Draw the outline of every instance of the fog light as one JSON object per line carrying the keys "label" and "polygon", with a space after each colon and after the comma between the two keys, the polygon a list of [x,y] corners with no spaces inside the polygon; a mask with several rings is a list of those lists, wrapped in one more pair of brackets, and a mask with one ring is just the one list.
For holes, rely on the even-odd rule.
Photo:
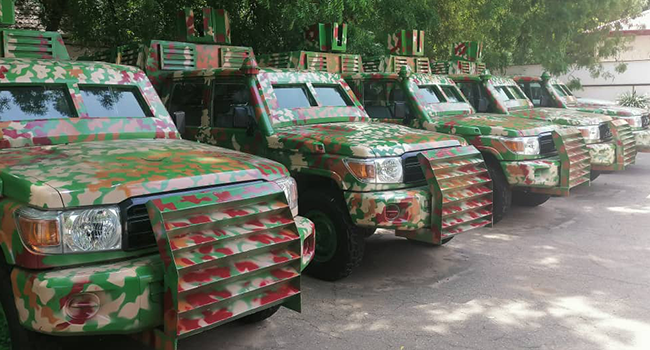
{"label": "fog light", "polygon": [[390,204],[385,207],[385,216],[387,220],[393,220],[399,217],[400,213],[400,208],[398,205],[394,204]]}
{"label": "fog light", "polygon": [[65,312],[72,320],[79,321],[87,321],[96,315],[100,307],[100,299],[96,294],[90,293],[80,293],[82,294],[77,294],[68,299],[65,305]]}

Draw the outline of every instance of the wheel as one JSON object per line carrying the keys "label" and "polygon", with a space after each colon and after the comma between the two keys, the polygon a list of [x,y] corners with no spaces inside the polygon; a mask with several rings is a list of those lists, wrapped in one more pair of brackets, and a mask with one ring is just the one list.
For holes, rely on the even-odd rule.
{"label": "wheel", "polygon": [[275,306],[271,307],[255,313],[242,317],[239,321],[246,324],[250,324],[259,322],[263,321],[272,316],[280,309],[280,304]]}
{"label": "wheel", "polygon": [[367,238],[371,236],[376,233],[376,228],[358,227],[356,227],[357,234],[361,235],[362,237]]}
{"label": "wheel", "polygon": [[[25,328],[20,324],[16,308],[10,279],[11,269],[6,266],[0,266],[0,280],[5,281],[0,288],[0,303],[2,306],[2,319],[0,329],[0,349],[27,350],[59,350],[64,349],[56,337],[50,336],[31,331]],[[1,260],[5,258],[0,255]]]}
{"label": "wheel", "polygon": [[535,193],[519,191],[514,191],[512,194],[512,203],[519,206],[530,207],[535,207],[540,205],[546,202],[550,199],[550,195]]}
{"label": "wheel", "polygon": [[598,171],[596,171],[592,170],[590,173],[590,181],[594,181],[596,179],[600,176],[602,172]]}
{"label": "wheel", "polygon": [[334,193],[330,190],[309,190],[300,195],[299,209],[302,215],[311,220],[315,224],[316,234],[316,246],[314,259],[309,265],[305,272],[317,278],[329,281],[335,281],[348,276],[361,262],[365,248],[365,240],[351,220],[347,207],[339,193]]}
{"label": "wheel", "polygon": [[506,178],[498,161],[491,156],[484,156],[485,162],[487,166],[489,174],[492,180],[493,188],[493,223],[497,223],[502,220],[511,207],[512,199],[512,192]]}

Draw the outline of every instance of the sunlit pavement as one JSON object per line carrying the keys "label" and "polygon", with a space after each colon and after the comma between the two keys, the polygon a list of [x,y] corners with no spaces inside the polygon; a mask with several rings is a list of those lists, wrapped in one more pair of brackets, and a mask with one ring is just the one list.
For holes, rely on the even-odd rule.
{"label": "sunlit pavement", "polygon": [[[268,321],[252,326],[233,324],[181,341],[180,349],[529,349],[650,349],[650,154],[639,154],[636,166],[626,172],[601,175],[590,187],[576,190],[570,198],[556,198],[537,208],[514,208],[510,216],[494,228],[473,231],[457,237],[444,247],[432,248],[412,244],[387,232],[369,238],[364,263],[351,277],[334,284],[307,278],[303,281],[303,311],[301,315],[284,308]],[[117,342],[125,350],[125,339],[117,338],[104,343],[113,350]]]}

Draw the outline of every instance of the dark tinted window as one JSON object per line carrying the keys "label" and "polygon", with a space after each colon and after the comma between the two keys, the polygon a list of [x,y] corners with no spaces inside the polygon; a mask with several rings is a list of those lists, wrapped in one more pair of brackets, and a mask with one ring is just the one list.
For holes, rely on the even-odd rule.
{"label": "dark tinted window", "polygon": [[208,110],[206,94],[207,94],[209,90],[202,80],[193,80],[189,81],[184,81],[175,83],[173,90],[169,107],[170,114],[179,111],[185,112],[186,126],[201,126],[202,117],[205,112],[206,115]]}
{"label": "dark tinted window", "polygon": [[112,117],[135,118],[143,118],[150,115],[149,110],[144,108],[139,97],[139,90],[135,87],[116,87],[112,86],[84,87],[80,87],[81,96],[87,109],[89,117],[99,117],[108,118]]}
{"label": "dark tinted window", "polygon": [[410,107],[406,101],[406,97],[403,90],[396,84],[383,81],[371,81],[364,84],[364,94],[363,103],[367,113],[371,118],[380,119],[391,119],[396,118],[395,112],[399,109],[403,109],[406,119],[411,115]]}
{"label": "dark tinted window", "polygon": [[455,86],[445,85],[441,85],[443,86],[440,86],[444,93],[448,102],[464,102],[463,98],[458,90]]}
{"label": "dark tinted window", "polygon": [[274,85],[273,87],[280,109],[308,108],[317,105],[309,93],[306,86],[282,86]]}
{"label": "dark tinted window", "polygon": [[0,121],[14,121],[33,120],[52,119],[71,118],[76,116],[73,106],[66,87],[29,86],[0,87]]}
{"label": "dark tinted window", "polygon": [[318,101],[320,106],[328,107],[351,106],[353,105],[351,100],[344,91],[341,86],[319,86],[315,85],[314,88],[316,92]]}
{"label": "dark tinted window", "polygon": [[213,104],[213,125],[217,127],[230,128],[235,127],[234,122],[235,112],[236,108],[241,110],[251,116],[253,112],[250,100],[250,92],[246,85],[242,83],[218,83],[214,85]]}
{"label": "dark tinted window", "polygon": [[443,95],[436,85],[432,85],[428,86],[419,86],[419,92],[423,99],[422,103],[430,104],[434,104],[446,101]]}

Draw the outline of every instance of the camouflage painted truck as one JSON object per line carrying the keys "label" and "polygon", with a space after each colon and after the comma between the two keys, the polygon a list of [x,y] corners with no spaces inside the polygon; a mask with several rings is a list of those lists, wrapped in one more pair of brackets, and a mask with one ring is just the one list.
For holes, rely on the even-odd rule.
{"label": "camouflage painted truck", "polygon": [[[146,61],[140,60],[171,111],[184,111],[188,117],[185,135],[200,141],[268,157],[286,165],[298,182],[301,213],[313,221],[317,228],[316,255],[308,270],[319,279],[334,280],[346,277],[361,260],[366,237],[374,233],[377,228],[395,229],[398,236],[435,245],[444,244],[460,232],[491,224],[491,182],[479,152],[460,138],[411,128],[372,123],[349,87],[339,75],[328,72],[328,64],[360,68],[356,57],[314,53],[306,65],[293,65],[292,54],[278,54],[268,63],[285,69],[258,68],[251,48],[232,46],[224,26],[226,13],[206,8],[203,13],[205,33],[215,33],[210,36],[197,36],[195,28],[184,23],[194,23],[192,10],[187,10],[180,15],[183,42],[153,41],[147,48]],[[340,38],[334,28],[329,28],[330,38]],[[121,57],[137,57],[127,51]],[[318,34],[327,35],[325,27]],[[319,69],[307,70],[319,64]]]}
{"label": "camouflage painted truck", "polygon": [[301,273],[315,253],[314,223],[297,215],[297,188],[287,169],[280,164],[251,155],[181,139],[175,125],[145,74],[137,68],[106,63],[70,61],[60,35],[56,33],[2,29],[0,68],[0,248],[0,279],[6,282],[0,289],[0,299],[11,336],[12,349],[56,348],[61,336],[116,334],[132,334],[156,348],[175,349],[177,340],[236,319],[251,323],[271,316],[281,305],[300,311]]}
{"label": "camouflage painted truck", "polygon": [[[567,109],[563,110],[552,108],[535,108],[513,79],[503,77],[493,76],[487,73],[484,66],[481,62],[481,44],[474,42],[455,44],[452,50],[452,59],[448,62],[438,62],[433,64],[434,72],[440,74],[449,74],[465,95],[474,108],[480,113],[484,112],[510,115],[523,118],[546,121],[564,126],[572,126],[580,130],[589,149],[591,160],[591,180],[595,179],[602,171],[622,171],[635,162],[636,154],[636,143],[630,127],[624,120],[614,120],[607,116]],[[458,50],[463,46],[476,47],[476,56],[467,59],[469,51]],[[473,63],[468,65],[463,63]]]}
{"label": "camouflage painted truck", "polygon": [[589,185],[590,160],[588,151],[579,131],[575,129],[562,128],[549,122],[524,119],[506,115],[481,113],[476,114],[452,80],[444,76],[431,74],[429,60],[424,54],[424,31],[403,30],[388,36],[389,55],[364,59],[362,73],[347,73],[343,76],[364,106],[368,114],[377,121],[398,124],[462,136],[482,153],[493,181],[494,221],[498,221],[506,214],[511,202],[534,207],[543,203],[552,195],[568,196],[572,188],[582,184]]}
{"label": "camouflage painted truck", "polygon": [[613,118],[626,121],[630,126],[636,142],[636,148],[638,152],[650,152],[650,111],[639,108],[619,106],[613,102],[600,100],[582,99],[576,98],[568,87],[560,81],[545,73],[541,77],[527,76],[516,76],[513,78],[531,101],[535,107],[541,107],[571,109],[580,111],[607,115]]}

